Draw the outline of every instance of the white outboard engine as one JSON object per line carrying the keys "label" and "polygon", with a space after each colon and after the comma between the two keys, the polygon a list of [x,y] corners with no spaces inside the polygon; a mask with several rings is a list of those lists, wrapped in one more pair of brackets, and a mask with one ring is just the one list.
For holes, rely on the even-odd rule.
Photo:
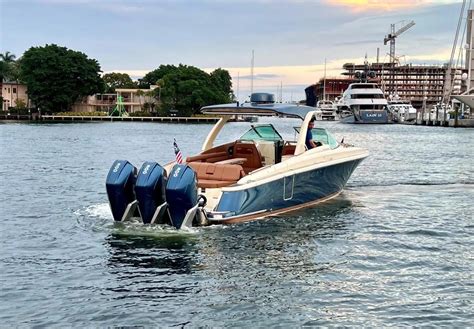
{"label": "white outboard engine", "polygon": [[136,179],[136,175],[137,169],[132,164],[125,160],[116,160],[109,171],[106,181],[106,188],[109,201],[114,220],[120,222],[132,217],[136,209],[137,203],[134,191],[134,186]]}
{"label": "white outboard engine", "polygon": [[138,205],[140,216],[144,224],[163,223],[169,220],[166,212],[167,208],[166,197],[166,181],[167,183],[166,171],[157,162],[145,162],[138,173],[135,188],[135,193]]}

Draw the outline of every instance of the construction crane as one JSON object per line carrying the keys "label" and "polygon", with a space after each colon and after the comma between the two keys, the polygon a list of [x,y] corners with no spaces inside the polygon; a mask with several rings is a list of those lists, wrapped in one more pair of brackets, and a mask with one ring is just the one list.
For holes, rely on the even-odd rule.
{"label": "construction crane", "polygon": [[390,40],[390,54],[389,52],[390,57],[390,61],[393,65],[394,64],[396,60],[395,53],[395,39],[401,34],[405,32],[416,24],[415,23],[414,21],[410,21],[409,23],[403,26],[395,32],[395,24],[391,24],[391,31],[384,39],[384,45],[386,45]]}

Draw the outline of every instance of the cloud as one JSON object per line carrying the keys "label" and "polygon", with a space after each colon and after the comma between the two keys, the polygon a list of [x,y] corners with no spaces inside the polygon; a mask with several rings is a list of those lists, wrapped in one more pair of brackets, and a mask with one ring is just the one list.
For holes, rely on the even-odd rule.
{"label": "cloud", "polygon": [[446,3],[453,2],[448,0],[443,1],[435,0],[325,0],[326,3],[330,5],[341,6],[347,7],[356,12],[376,10],[377,11],[392,11],[404,9],[410,9],[418,7],[436,4]]}
{"label": "cloud", "polygon": [[[253,79],[256,80],[273,79],[280,78],[281,76],[277,74],[254,74],[254,75]],[[239,79],[252,79],[252,76],[250,75],[244,75],[239,77],[241,78]]]}
{"label": "cloud", "polygon": [[146,3],[148,2],[144,1],[135,3],[131,3],[126,1],[120,0],[109,1],[105,0],[104,1],[90,0],[36,0],[38,3],[43,4],[55,6],[57,5],[68,6],[76,6],[89,7],[113,13],[124,14],[131,14],[135,13],[146,12],[147,8]]}

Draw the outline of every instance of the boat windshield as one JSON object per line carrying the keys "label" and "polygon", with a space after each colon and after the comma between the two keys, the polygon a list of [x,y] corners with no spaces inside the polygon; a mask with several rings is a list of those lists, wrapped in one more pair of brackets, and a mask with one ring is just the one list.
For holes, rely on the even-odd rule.
{"label": "boat windshield", "polygon": [[[322,128],[312,128],[311,132],[313,136],[313,141],[322,143],[323,145],[327,145],[332,149],[336,149],[339,145],[339,144],[335,138],[335,137],[330,134],[326,129]],[[294,128],[299,134],[300,128],[300,127],[296,127]]]}
{"label": "boat windshield", "polygon": [[256,125],[258,126],[251,125],[251,129],[250,129],[240,137],[240,140],[256,140],[275,141],[279,141],[283,140],[282,136],[278,133],[272,124],[266,124],[264,125]]}

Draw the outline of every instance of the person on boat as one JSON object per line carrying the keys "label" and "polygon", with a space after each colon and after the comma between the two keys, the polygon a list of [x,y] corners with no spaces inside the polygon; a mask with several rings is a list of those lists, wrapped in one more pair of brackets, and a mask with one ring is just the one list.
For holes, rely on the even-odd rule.
{"label": "person on boat", "polygon": [[318,146],[316,142],[313,141],[313,138],[311,130],[314,128],[314,123],[315,119],[313,118],[309,121],[308,127],[305,142],[305,144],[308,150],[309,150]]}

